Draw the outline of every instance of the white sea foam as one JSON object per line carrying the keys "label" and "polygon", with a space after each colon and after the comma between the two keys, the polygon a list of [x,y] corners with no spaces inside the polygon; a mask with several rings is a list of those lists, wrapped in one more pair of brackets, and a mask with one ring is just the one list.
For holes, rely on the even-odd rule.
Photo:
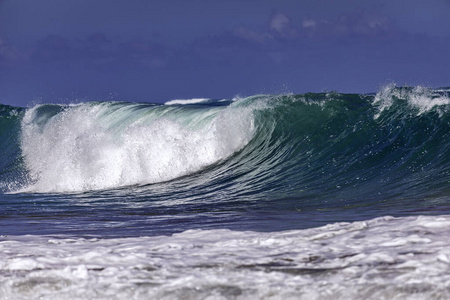
{"label": "white sea foam", "polygon": [[194,98],[192,99],[176,99],[165,102],[165,105],[178,105],[195,104],[205,102],[211,99],[207,98]]}
{"label": "white sea foam", "polygon": [[111,188],[128,185],[153,183],[169,180],[198,171],[207,166],[225,159],[246,145],[254,134],[252,108],[245,108],[237,110],[232,107],[218,108],[214,110],[178,111],[166,106],[141,109],[138,110],[131,104],[118,108],[108,103],[94,105],[86,104],[70,107],[50,118],[42,114],[39,105],[27,111],[22,122],[22,135],[21,146],[31,183],[24,191],[47,192],[61,192]]}
{"label": "white sea foam", "polygon": [[428,88],[418,86],[411,89],[403,88],[398,88],[395,84],[391,84],[384,87],[375,95],[374,102],[377,106],[379,111],[375,116],[377,119],[383,111],[390,108],[394,103],[394,99],[400,99],[407,102],[407,104],[416,109],[418,116],[433,109],[437,109],[438,113],[442,114],[441,107],[443,106],[450,105],[450,99],[447,93],[440,91],[434,91]]}
{"label": "white sea foam", "polygon": [[372,220],[352,223],[338,223],[312,229],[265,233],[222,230],[192,230],[170,236],[110,239],[92,239],[34,236],[2,237],[0,241],[0,299],[334,299],[448,299],[450,295],[450,216],[421,216],[401,218],[384,217]]}
{"label": "white sea foam", "polygon": [[419,114],[429,111],[434,108],[444,106],[450,104],[450,98],[446,95],[434,95],[433,92],[429,89],[418,86],[414,88],[409,100],[409,103],[415,107],[419,110]]}

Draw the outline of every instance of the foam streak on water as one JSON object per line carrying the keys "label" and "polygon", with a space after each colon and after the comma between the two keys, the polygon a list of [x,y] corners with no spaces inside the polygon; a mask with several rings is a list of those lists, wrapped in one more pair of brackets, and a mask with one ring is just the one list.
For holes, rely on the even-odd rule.
{"label": "foam streak on water", "polygon": [[175,105],[182,104],[180,105],[187,104],[195,104],[205,102],[209,100],[211,100],[207,98],[195,98],[191,99],[177,99],[171,100],[166,102],[165,105]]}
{"label": "foam streak on water", "polygon": [[266,233],[232,231],[228,230],[188,231],[168,237],[164,236],[116,239],[106,239],[54,238],[42,236],[2,237],[0,244],[0,299],[145,299],[376,299],[445,299],[450,297],[450,216],[422,217],[399,218],[385,217],[363,222],[347,223],[337,223],[313,229]]}

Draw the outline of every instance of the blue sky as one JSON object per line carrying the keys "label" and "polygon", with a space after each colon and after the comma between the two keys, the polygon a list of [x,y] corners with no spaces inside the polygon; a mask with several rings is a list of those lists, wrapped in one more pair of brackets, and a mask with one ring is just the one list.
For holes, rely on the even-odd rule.
{"label": "blue sky", "polygon": [[177,98],[227,98],[264,93],[298,93],[334,90],[341,92],[374,92],[382,85],[393,82],[399,85],[420,85],[435,87],[450,85],[450,0],[339,0],[300,1],[296,0],[260,1],[178,0],[155,1],[143,0],[0,0],[0,103],[24,106],[39,102],[71,102],[91,100],[116,100],[162,102]]}

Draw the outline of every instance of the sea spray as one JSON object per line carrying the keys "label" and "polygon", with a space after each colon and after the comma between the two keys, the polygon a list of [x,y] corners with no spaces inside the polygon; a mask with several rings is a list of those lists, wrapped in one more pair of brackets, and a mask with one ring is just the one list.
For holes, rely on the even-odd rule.
{"label": "sea spray", "polygon": [[232,106],[212,110],[164,107],[141,104],[93,103],[87,103],[74,106],[37,106],[27,111],[22,122],[22,141],[21,146],[31,183],[24,191],[50,192],[79,191],[111,188],[121,186],[152,183],[165,181],[196,172],[207,166],[218,162],[228,157],[245,146],[252,137],[254,129],[251,109],[236,109]]}

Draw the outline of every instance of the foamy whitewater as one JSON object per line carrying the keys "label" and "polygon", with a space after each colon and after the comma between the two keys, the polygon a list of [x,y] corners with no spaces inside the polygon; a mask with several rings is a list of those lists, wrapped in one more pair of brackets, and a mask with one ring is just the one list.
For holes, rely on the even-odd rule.
{"label": "foamy whitewater", "polygon": [[197,99],[171,100],[164,105],[120,102],[91,102],[72,105],[42,104],[27,108],[0,105],[0,299],[450,299],[450,88],[399,87],[388,85],[375,94],[310,93],[299,95],[261,95],[231,100]]}

